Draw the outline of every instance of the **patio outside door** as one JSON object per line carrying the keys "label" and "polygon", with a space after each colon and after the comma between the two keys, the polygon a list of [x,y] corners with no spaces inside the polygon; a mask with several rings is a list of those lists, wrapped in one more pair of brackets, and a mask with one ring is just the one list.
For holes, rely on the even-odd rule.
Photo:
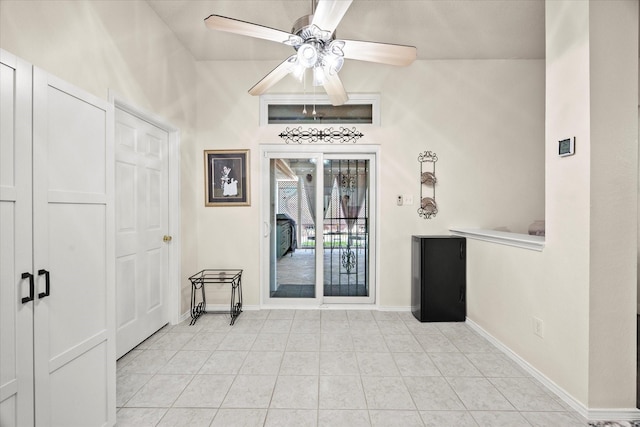
{"label": "patio outside door", "polygon": [[264,222],[263,250],[266,269],[263,302],[280,306],[303,305],[317,306],[324,303],[375,303],[373,264],[375,231],[373,227],[375,168],[375,153],[339,153],[284,150],[279,146],[277,152],[265,148],[263,168],[265,198],[263,202]]}
{"label": "patio outside door", "polygon": [[369,279],[370,261],[370,227],[371,203],[370,178],[371,160],[360,156],[326,156],[323,164],[325,183],[323,218],[323,288],[324,302],[331,303],[374,302]]}

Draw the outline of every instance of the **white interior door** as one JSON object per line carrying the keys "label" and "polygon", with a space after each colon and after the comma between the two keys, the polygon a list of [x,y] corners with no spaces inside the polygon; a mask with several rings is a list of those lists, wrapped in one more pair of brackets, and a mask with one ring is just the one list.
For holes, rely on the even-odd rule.
{"label": "white interior door", "polygon": [[170,243],[168,231],[168,132],[121,109],[116,109],[115,143],[116,147],[116,277],[117,332],[117,357],[122,356],[169,321],[167,296],[168,286],[168,247]]}
{"label": "white interior door", "polygon": [[33,261],[36,278],[34,325],[35,419],[38,426],[98,426],[115,424],[115,320],[113,196],[113,106],[35,68],[33,74]]}
{"label": "white interior door", "polygon": [[31,66],[0,50],[0,426],[12,427],[34,425],[33,410],[33,301],[30,297],[29,283],[32,278],[28,276],[23,278],[23,273],[32,274],[32,227],[31,223],[32,205],[31,158]]}

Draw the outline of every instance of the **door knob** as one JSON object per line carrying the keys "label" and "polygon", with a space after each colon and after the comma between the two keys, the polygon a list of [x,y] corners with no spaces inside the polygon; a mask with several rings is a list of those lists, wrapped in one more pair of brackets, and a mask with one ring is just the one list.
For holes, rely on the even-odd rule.
{"label": "door knob", "polygon": [[172,240],[172,236],[168,235],[164,235],[163,238],[163,242],[167,243],[171,241]]}

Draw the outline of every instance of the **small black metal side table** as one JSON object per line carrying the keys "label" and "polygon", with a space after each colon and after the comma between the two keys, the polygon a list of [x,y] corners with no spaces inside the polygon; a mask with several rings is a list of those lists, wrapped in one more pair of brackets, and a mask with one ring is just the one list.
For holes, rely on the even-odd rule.
{"label": "small black metal side table", "polygon": [[[206,312],[206,305],[205,284],[231,284],[231,296],[229,313],[231,318],[230,325],[233,325],[236,319],[242,311],[242,293],[241,278],[243,269],[205,269],[189,277],[192,286],[191,293],[191,320],[190,325],[194,325],[199,317]],[[202,301],[196,304],[196,295],[199,288],[201,291]]]}

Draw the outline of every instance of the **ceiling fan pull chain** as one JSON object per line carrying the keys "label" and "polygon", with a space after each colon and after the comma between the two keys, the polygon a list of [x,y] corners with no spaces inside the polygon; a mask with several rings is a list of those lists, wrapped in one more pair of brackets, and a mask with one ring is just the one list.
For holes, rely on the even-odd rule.
{"label": "ceiling fan pull chain", "polygon": [[316,112],[316,88],[317,87],[313,86],[313,108],[312,115],[314,116],[314,120],[315,120]]}
{"label": "ceiling fan pull chain", "polygon": [[305,70],[302,76],[303,82],[303,103],[304,101],[303,108],[302,112],[304,116],[305,115],[307,114],[306,105],[306,70]]}

